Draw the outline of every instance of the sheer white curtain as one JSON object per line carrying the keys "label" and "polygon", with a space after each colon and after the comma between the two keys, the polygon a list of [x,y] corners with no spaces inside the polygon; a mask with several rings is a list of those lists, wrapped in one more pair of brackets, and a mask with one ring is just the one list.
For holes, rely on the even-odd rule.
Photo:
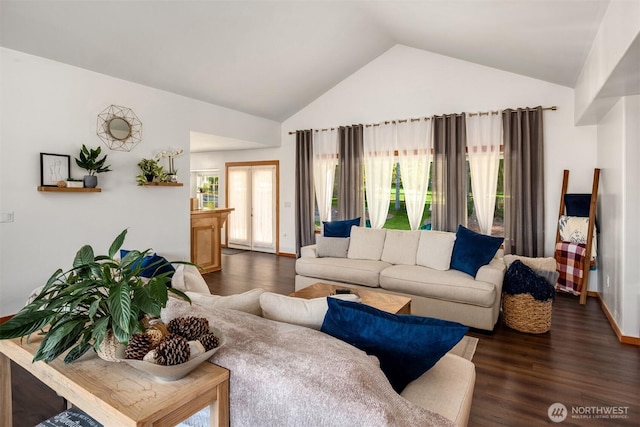
{"label": "sheer white curtain", "polygon": [[335,169],[338,163],[338,129],[321,131],[314,133],[313,152],[313,163],[314,185],[320,221],[331,221],[331,214],[333,190],[334,185]]}
{"label": "sheer white curtain", "polygon": [[380,230],[385,224],[390,202],[392,172],[395,160],[394,155],[395,142],[394,137],[394,125],[388,124],[382,124],[375,126],[365,127],[363,140],[365,172],[365,193],[371,227]]}
{"label": "sheer white curtain", "polygon": [[411,229],[416,230],[420,228],[425,205],[428,186],[430,165],[432,158],[431,150],[433,146],[431,121],[419,120],[413,121],[409,120],[397,124],[397,147],[401,178],[404,191],[405,205]]}
{"label": "sheer white curtain", "polygon": [[494,114],[490,113],[486,115],[467,115],[466,119],[467,133],[467,144],[472,188],[475,210],[481,232],[487,235],[491,234],[496,198],[496,194],[500,155],[500,148],[503,139],[502,124],[502,114]]}

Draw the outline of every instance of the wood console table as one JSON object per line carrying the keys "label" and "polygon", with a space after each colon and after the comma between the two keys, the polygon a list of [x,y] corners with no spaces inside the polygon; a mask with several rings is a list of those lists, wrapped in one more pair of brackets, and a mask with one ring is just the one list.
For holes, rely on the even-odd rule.
{"label": "wood console table", "polygon": [[191,261],[199,266],[207,273],[221,270],[221,230],[225,223],[230,212],[234,210],[233,208],[217,208],[213,209],[200,209],[191,211]]}
{"label": "wood console table", "polygon": [[33,334],[29,344],[26,339],[0,340],[0,426],[12,427],[11,360],[24,368],[72,404],[81,409],[105,426],[174,426],[209,405],[211,409],[211,426],[229,426],[229,371],[206,361],[184,378],[169,382],[158,380],[123,363],[102,361],[92,350],[71,364],[64,365],[63,355],[49,364],[40,361],[32,364],[33,355],[43,337]]}

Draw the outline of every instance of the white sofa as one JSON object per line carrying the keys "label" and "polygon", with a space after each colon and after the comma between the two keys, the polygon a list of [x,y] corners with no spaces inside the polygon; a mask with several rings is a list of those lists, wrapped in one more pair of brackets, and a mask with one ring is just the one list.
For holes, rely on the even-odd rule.
{"label": "white sofa", "polygon": [[411,297],[411,314],[455,321],[474,328],[492,331],[499,316],[505,264],[502,250],[498,250],[488,264],[481,267],[475,276],[450,268],[451,258],[457,233],[430,231],[377,230],[363,227],[353,227],[349,238],[330,238],[318,236],[316,244],[301,248],[301,257],[296,260],[295,290],[298,290],[317,282],[342,285],[351,288],[374,289],[381,292]]}
{"label": "white sofa", "polygon": [[[266,292],[258,288],[238,295],[224,296],[210,295],[205,282],[193,266],[180,266],[172,282],[173,286],[186,292],[191,297],[193,305],[187,311],[190,315],[227,308],[262,316],[264,311],[265,322],[275,321],[295,324],[297,328],[312,329],[319,329],[326,308],[320,303],[322,299],[306,300]],[[439,414],[457,426],[464,426],[468,425],[476,377],[475,366],[472,362],[456,354],[465,351],[455,348],[444,356],[434,366],[421,376],[407,385],[400,396],[413,404]],[[233,383],[230,392],[234,396]],[[187,422],[185,426],[194,425]]]}

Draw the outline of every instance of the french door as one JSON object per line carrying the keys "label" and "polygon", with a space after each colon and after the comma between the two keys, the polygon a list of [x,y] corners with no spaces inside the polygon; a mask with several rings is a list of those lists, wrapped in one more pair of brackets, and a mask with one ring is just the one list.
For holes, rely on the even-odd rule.
{"label": "french door", "polygon": [[226,163],[226,194],[227,206],[234,209],[229,216],[227,222],[227,245],[232,248],[244,249],[263,252],[277,253],[278,249],[278,161],[266,161],[268,162]]}

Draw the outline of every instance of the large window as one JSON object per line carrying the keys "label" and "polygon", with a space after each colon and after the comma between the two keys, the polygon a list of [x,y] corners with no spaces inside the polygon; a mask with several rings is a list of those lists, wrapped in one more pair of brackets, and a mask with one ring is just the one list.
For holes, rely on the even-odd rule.
{"label": "large window", "polygon": [[[504,237],[504,159],[501,157],[499,167],[497,183],[496,200],[491,235],[494,236]],[[467,227],[477,232],[480,232],[476,215],[471,188],[471,176],[469,170],[468,161],[467,163],[467,175],[468,179],[467,183],[467,220],[468,222]]]}
{"label": "large window", "polygon": [[[410,228],[404,201],[404,191],[402,187],[401,170],[399,163],[396,163],[393,173],[391,188],[391,198],[388,216],[383,228],[390,229],[409,230]],[[504,236],[504,162],[501,158],[498,178],[496,200],[492,230],[491,235],[496,236]],[[467,202],[468,200],[467,209],[467,227],[475,231],[480,232],[476,216],[471,185],[471,176],[469,172],[469,167],[467,161]],[[421,229],[431,229],[431,209],[432,181],[430,175],[428,191],[425,200],[425,207],[421,223]],[[433,171],[432,167],[429,171]]]}
{"label": "large window", "polygon": [[199,202],[200,208],[215,208],[219,207],[219,182],[218,171],[214,172],[200,172],[196,173],[196,181],[197,195]]}
{"label": "large window", "polygon": [[[390,192],[391,195],[388,216],[383,228],[387,229],[410,230],[410,226],[404,199],[404,190],[402,186],[402,173],[400,165],[397,161],[393,170]],[[496,236],[504,236],[504,161],[501,157],[498,175],[495,210],[491,235]],[[476,215],[471,184],[471,175],[469,169],[469,163],[467,160],[467,227],[475,231],[480,232]],[[431,212],[432,180],[433,166],[430,171],[428,190],[425,199],[425,207],[421,222],[421,229],[431,230]],[[332,220],[337,220],[338,192],[339,178],[338,167],[336,167],[333,191],[332,206]],[[322,227],[316,202],[315,207],[315,226],[319,231]],[[365,217],[368,218],[368,210],[365,204]]]}

